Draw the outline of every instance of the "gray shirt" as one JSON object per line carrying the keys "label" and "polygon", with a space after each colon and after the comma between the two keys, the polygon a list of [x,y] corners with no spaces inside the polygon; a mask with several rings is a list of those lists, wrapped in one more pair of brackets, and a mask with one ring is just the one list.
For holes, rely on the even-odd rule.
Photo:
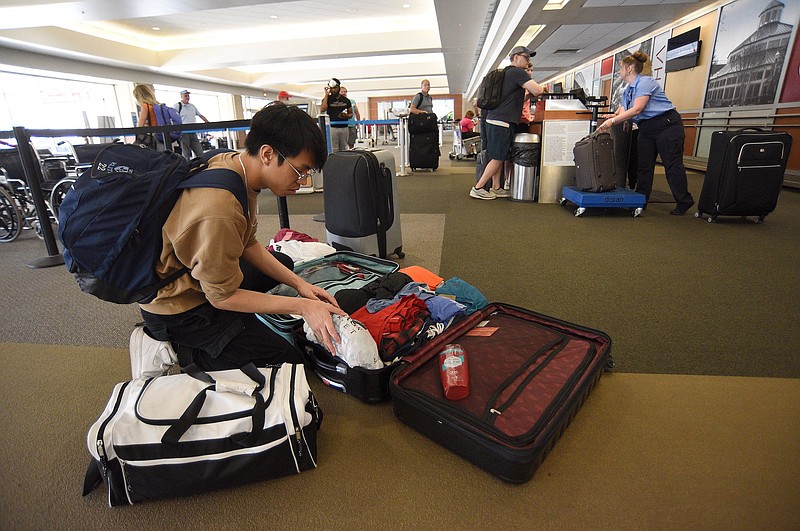
{"label": "gray shirt", "polygon": [[433,101],[431,96],[421,92],[416,94],[412,100],[412,105],[416,107],[417,109],[431,113],[433,112]]}

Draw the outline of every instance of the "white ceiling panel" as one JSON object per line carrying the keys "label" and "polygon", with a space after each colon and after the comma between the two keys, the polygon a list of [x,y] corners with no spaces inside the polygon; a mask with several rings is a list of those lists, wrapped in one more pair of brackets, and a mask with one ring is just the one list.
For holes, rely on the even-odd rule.
{"label": "white ceiling panel", "polygon": [[[422,77],[432,80],[433,92],[467,93],[489,68],[497,64],[531,24],[545,24],[545,29],[529,45],[538,51],[534,63],[534,79],[543,80],[627,44],[719,0],[572,0],[561,10],[543,11],[543,0],[211,0],[112,1],[108,0],[31,0],[27,2],[0,2],[0,66],[23,68],[19,58],[54,57],[51,68],[66,75],[82,62],[109,69],[107,77],[137,81],[157,75],[200,81],[273,93],[286,88],[296,95],[319,100],[325,80],[338,76],[357,98],[414,94]],[[489,50],[493,52],[478,64],[478,58]]]}

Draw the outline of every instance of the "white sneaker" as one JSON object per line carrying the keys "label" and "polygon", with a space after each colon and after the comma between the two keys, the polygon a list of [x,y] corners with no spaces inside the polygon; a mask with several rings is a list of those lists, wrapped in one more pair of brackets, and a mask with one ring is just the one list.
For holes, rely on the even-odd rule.
{"label": "white sneaker", "polygon": [[482,188],[478,189],[472,187],[469,193],[470,197],[478,199],[487,200],[493,200],[497,198],[496,194],[492,190],[488,191]]}
{"label": "white sneaker", "polygon": [[143,326],[136,326],[132,332],[129,345],[131,362],[132,379],[154,377],[166,375],[172,367],[178,367],[178,359],[170,342],[157,340],[148,335]]}
{"label": "white sneaker", "polygon": [[501,198],[507,198],[511,196],[511,195],[510,191],[503,188],[499,188],[501,189],[492,189],[492,191],[495,195],[496,197]]}

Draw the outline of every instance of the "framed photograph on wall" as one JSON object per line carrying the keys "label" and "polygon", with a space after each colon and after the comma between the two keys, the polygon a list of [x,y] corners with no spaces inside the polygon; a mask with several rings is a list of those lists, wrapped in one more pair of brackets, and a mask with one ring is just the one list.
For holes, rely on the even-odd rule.
{"label": "framed photograph on wall", "polygon": [[800,4],[796,2],[787,2],[756,0],[737,0],[721,8],[721,10],[705,99],[704,108],[738,107],[774,103],[783,67],[786,62],[789,42],[800,13]]}

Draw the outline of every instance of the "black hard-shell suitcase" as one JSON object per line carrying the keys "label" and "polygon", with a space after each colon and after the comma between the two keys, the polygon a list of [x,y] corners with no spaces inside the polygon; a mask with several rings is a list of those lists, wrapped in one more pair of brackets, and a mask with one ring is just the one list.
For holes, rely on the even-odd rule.
{"label": "black hard-shell suitcase", "polygon": [[605,192],[615,189],[617,185],[615,173],[614,150],[614,141],[608,133],[596,132],[585,137],[576,143],[573,150],[575,164],[576,186],[583,191],[598,192]]}
{"label": "black hard-shell suitcase", "polygon": [[[303,319],[291,315],[257,314],[258,318],[268,326],[277,331],[301,349],[309,366],[326,385],[353,396],[366,403],[375,403],[389,400],[388,382],[392,367],[388,366],[381,369],[367,369],[359,367],[350,367],[323,347],[307,340],[302,329]],[[295,273],[311,283],[322,287],[334,296],[340,289],[358,289],[371,282],[398,270],[399,265],[391,261],[361,254],[346,251],[334,253],[324,257],[303,262],[295,266]],[[297,296],[297,291],[287,285],[279,285],[268,292],[275,295]]]}
{"label": "black hard-shell suitcase", "polygon": [[[492,303],[444,332],[426,344],[393,371],[390,383],[394,412],[400,420],[452,451],[507,482],[520,483],[528,481],[585,400],[604,370],[612,366],[611,339],[602,332],[562,321],[507,304]],[[456,401],[446,400],[442,388],[438,355],[444,345],[457,343],[465,350],[469,371],[469,397]]]}
{"label": "black hard-shell suitcase", "polygon": [[431,133],[435,132],[438,133],[437,115],[434,113],[425,113],[423,114],[410,114],[408,118],[408,130],[410,134],[425,133]]}
{"label": "black hard-shell suitcase", "polygon": [[409,165],[412,169],[428,169],[435,170],[438,168],[440,155],[438,131],[431,133],[419,133],[410,135],[409,154]]}
{"label": "black hard-shell suitcase", "polygon": [[395,178],[395,162],[393,154],[387,150],[354,149],[332,153],[328,158],[324,168],[325,187],[324,204],[327,243],[338,250],[347,250],[385,258],[393,253],[402,259],[402,234]]}
{"label": "black hard-shell suitcase", "polygon": [[736,131],[715,131],[712,135],[707,168],[698,206],[697,217],[708,214],[711,223],[720,215],[743,216],[758,216],[759,223],[775,209],[782,184],[792,142],[791,136],[784,132],[772,132],[749,128]]}

